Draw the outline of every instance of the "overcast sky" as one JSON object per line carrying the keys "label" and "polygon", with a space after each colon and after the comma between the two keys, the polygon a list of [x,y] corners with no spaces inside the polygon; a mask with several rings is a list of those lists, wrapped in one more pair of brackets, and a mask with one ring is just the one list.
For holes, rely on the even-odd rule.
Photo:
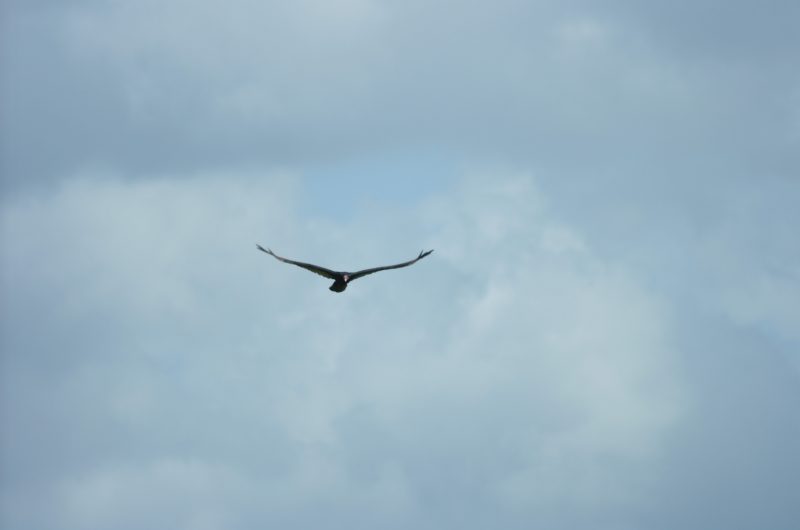
{"label": "overcast sky", "polygon": [[[626,530],[791,529],[800,521],[800,298],[800,3],[793,0],[591,1],[455,0],[4,0],[0,19],[1,317],[0,527],[17,530],[347,528]],[[405,260],[430,247],[435,253],[411,268],[369,276],[336,295],[325,280],[257,252],[256,241],[286,256],[346,271]]]}

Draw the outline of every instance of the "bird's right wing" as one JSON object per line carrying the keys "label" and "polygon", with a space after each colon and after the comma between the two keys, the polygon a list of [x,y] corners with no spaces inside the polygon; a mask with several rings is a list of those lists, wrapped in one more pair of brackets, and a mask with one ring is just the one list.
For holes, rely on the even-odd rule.
{"label": "bird's right wing", "polygon": [[327,278],[336,280],[337,276],[336,272],[326,268],[311,264],[287,259],[277,255],[269,249],[265,249],[256,243],[257,248],[262,251],[285,263],[291,264],[305,269]]}

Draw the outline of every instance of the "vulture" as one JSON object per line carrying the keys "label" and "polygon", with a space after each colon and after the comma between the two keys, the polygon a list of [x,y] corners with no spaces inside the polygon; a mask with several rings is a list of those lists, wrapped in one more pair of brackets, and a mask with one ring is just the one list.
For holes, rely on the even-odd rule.
{"label": "vulture", "polygon": [[366,269],[355,272],[334,271],[320,266],[288,259],[279,256],[272,251],[256,244],[257,248],[262,251],[285,263],[291,264],[305,269],[327,278],[334,280],[334,283],[328,288],[332,291],[339,293],[344,291],[347,287],[348,283],[354,280],[370,274],[385,270],[401,268],[409,266],[432,253],[434,250],[423,251],[415,258],[411,260],[397,264]]}

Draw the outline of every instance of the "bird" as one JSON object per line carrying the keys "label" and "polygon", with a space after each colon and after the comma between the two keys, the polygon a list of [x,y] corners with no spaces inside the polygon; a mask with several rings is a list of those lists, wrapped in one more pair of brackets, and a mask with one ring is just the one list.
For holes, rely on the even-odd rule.
{"label": "bird", "polygon": [[327,268],[307,263],[291,260],[280,256],[276,254],[269,248],[265,248],[256,243],[257,248],[262,251],[285,263],[291,264],[305,269],[327,278],[335,280],[329,288],[332,292],[340,293],[344,291],[349,283],[354,280],[370,274],[385,270],[401,268],[409,266],[431,254],[433,250],[423,251],[415,258],[411,260],[397,264],[366,269],[355,272],[334,271]]}

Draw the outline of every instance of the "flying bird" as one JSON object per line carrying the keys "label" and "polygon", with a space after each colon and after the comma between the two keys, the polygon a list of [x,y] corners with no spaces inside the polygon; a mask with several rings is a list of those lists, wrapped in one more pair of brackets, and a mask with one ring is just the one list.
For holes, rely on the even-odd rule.
{"label": "flying bird", "polygon": [[349,283],[354,280],[370,274],[385,270],[401,268],[409,266],[432,253],[434,250],[422,251],[416,258],[399,264],[377,267],[354,272],[334,271],[320,266],[288,259],[279,256],[272,251],[256,244],[257,248],[262,251],[285,263],[292,264],[310,271],[327,278],[335,280],[329,288],[330,290],[338,293],[344,291]]}

